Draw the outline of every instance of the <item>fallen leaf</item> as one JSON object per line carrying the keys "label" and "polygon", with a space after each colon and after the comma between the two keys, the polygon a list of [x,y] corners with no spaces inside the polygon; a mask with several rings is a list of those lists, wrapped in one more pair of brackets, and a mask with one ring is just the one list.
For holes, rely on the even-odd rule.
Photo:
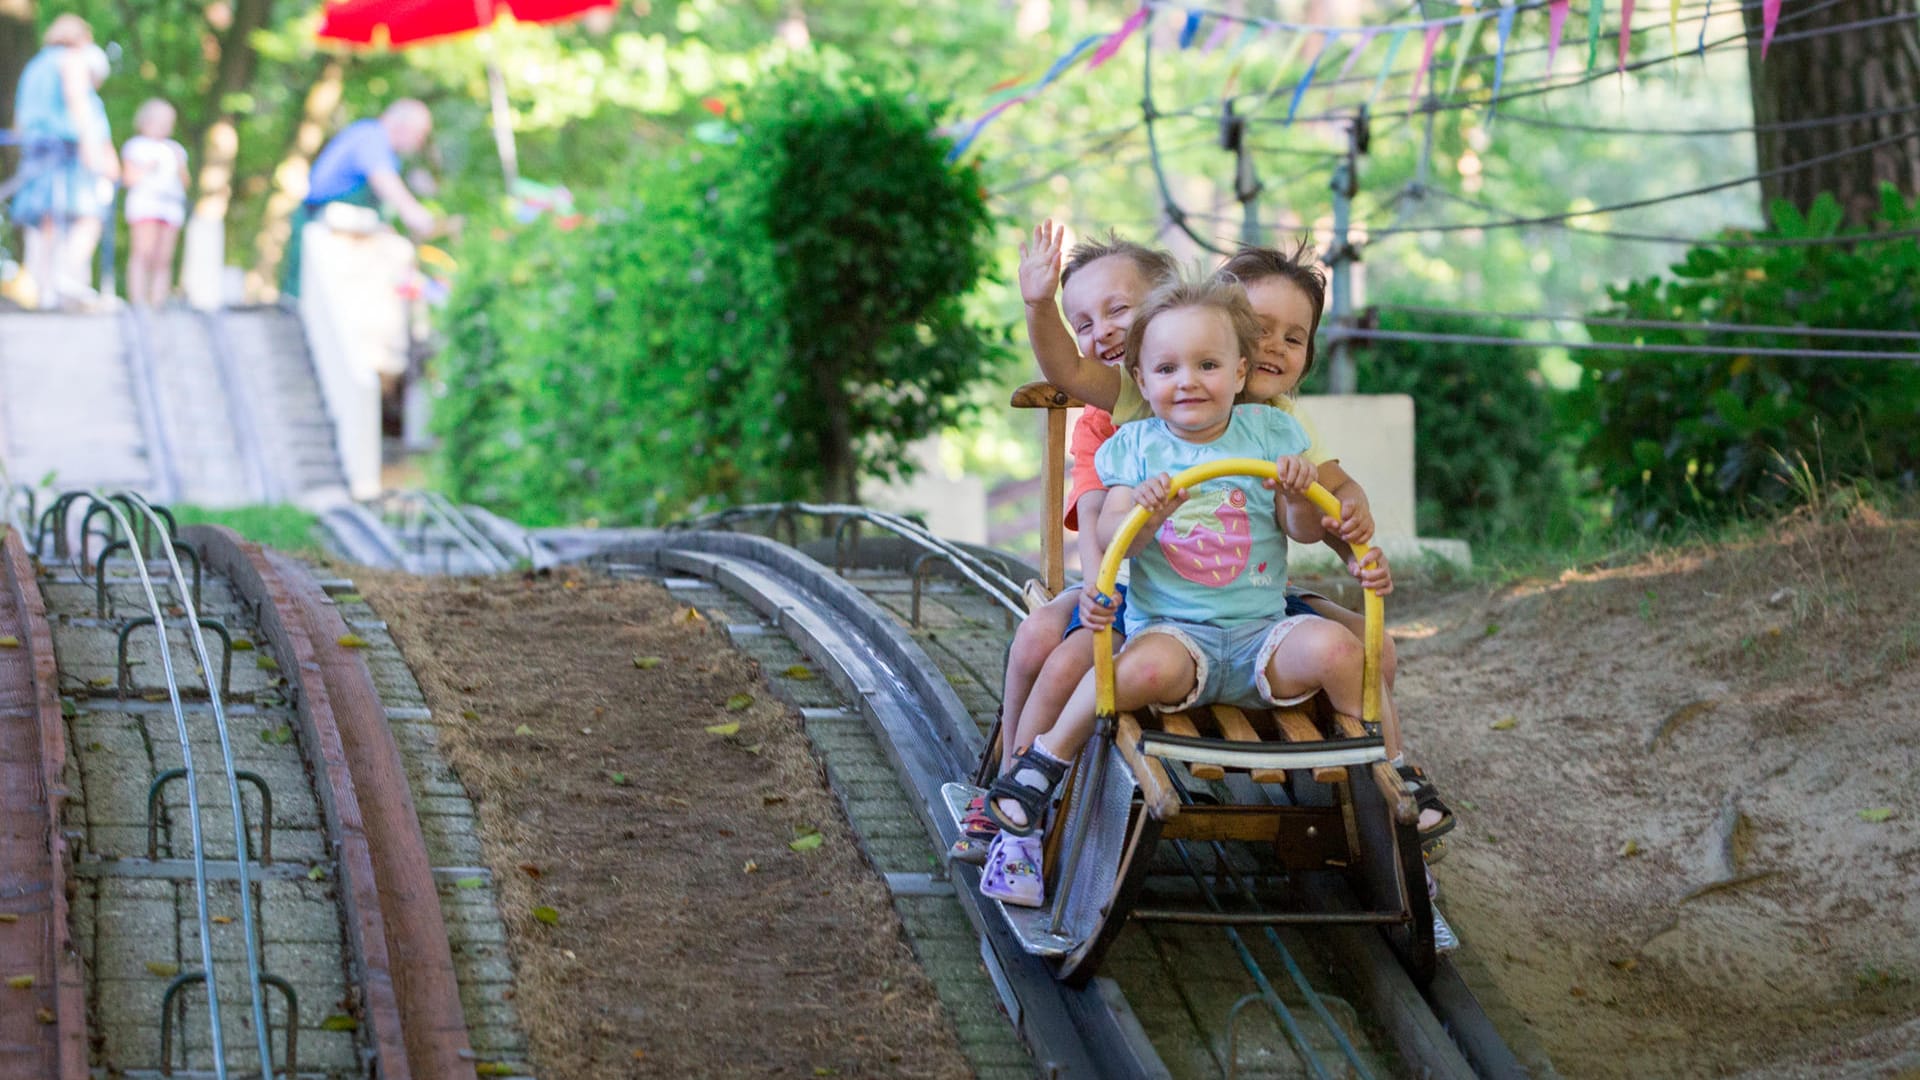
{"label": "fallen leaf", "polygon": [[76,717],[77,713],[77,707],[73,699],[64,697],[60,701],[61,714],[64,719],[72,719]]}
{"label": "fallen leaf", "polygon": [[456,879],[454,885],[456,889],[475,890],[483,888],[486,882],[484,876],[470,876]]}
{"label": "fallen leaf", "polygon": [[342,647],[359,649],[370,647],[371,643],[366,639],[354,633],[349,633],[336,638],[336,643]]}
{"label": "fallen leaf", "polygon": [[329,1031],[346,1032],[356,1031],[358,1027],[358,1021],[352,1016],[341,1014],[336,1014],[325,1017],[320,1026],[321,1030]]}
{"label": "fallen leaf", "polygon": [[0,648],[19,648],[21,643],[17,636],[9,635],[0,637]]}
{"label": "fallen leaf", "polygon": [[752,694],[740,693],[729,697],[725,704],[726,711],[735,712],[742,711],[750,707],[754,700]]}
{"label": "fallen leaf", "polygon": [[534,730],[529,725],[521,724],[515,728],[514,734],[520,736],[529,736],[534,734]]}
{"label": "fallen leaf", "polygon": [[232,643],[232,650],[237,652],[244,651],[251,651],[255,649],[255,645],[253,641],[244,637],[236,637]]}
{"label": "fallen leaf", "polygon": [[684,624],[694,624],[706,621],[703,616],[696,608],[689,606],[678,610],[674,617],[674,621]]}
{"label": "fallen leaf", "polygon": [[316,882],[326,880],[327,874],[325,867],[317,865],[310,868],[307,874],[308,879]]}
{"label": "fallen leaf", "polygon": [[753,860],[747,860],[743,867],[743,873],[751,874],[757,872],[759,869],[757,862]]}
{"label": "fallen leaf", "polygon": [[552,907],[543,905],[532,908],[531,913],[536,920],[547,925],[557,925],[560,918],[558,911]]}
{"label": "fallen leaf", "polygon": [[1490,726],[1491,730],[1502,731],[1511,730],[1517,726],[1517,719],[1511,716],[1507,716],[1493,722]]}
{"label": "fallen leaf", "polygon": [[635,1060],[641,1060],[645,1058],[645,1050],[637,1048],[631,1051],[631,1057]]}
{"label": "fallen leaf", "polygon": [[1500,629],[1499,623],[1488,623],[1484,630],[1484,636],[1490,637],[1498,633]]}
{"label": "fallen leaf", "polygon": [[615,786],[625,786],[629,780],[627,776],[624,772],[610,771],[607,774],[608,781]]}
{"label": "fallen leaf", "polygon": [[543,872],[536,864],[530,863],[523,863],[518,865],[518,869],[530,877],[537,878],[541,877]]}
{"label": "fallen leaf", "polygon": [[32,974],[21,974],[8,977],[6,981],[9,986],[16,989],[29,989],[34,985],[36,977]]}
{"label": "fallen leaf", "polygon": [[337,604],[346,604],[359,603],[363,602],[363,598],[361,594],[355,593],[342,593],[336,595],[334,598]]}
{"label": "fallen leaf", "polygon": [[1633,857],[1639,855],[1641,851],[1640,847],[1635,840],[1630,839],[1625,841],[1618,851],[1619,857]]}
{"label": "fallen leaf", "polygon": [[95,688],[103,688],[114,684],[115,678],[104,676],[88,679],[88,685]]}
{"label": "fallen leaf", "polygon": [[1870,823],[1879,823],[1887,821],[1894,816],[1894,810],[1890,808],[1874,808],[1857,811],[1860,819]]}
{"label": "fallen leaf", "polygon": [[1611,961],[1612,965],[1617,969],[1623,972],[1630,972],[1637,968],[1638,962],[1636,958],[1629,957],[1621,960]]}
{"label": "fallen leaf", "polygon": [[255,659],[256,665],[259,669],[272,671],[278,670],[279,666],[277,662],[273,657],[263,654],[258,654]]}
{"label": "fallen leaf", "polygon": [[44,1025],[50,1025],[56,1023],[57,1018],[52,1009],[43,1007],[36,1011],[36,1018],[38,1022]]}
{"label": "fallen leaf", "polygon": [[179,974],[181,966],[175,963],[149,961],[145,963],[145,968],[153,975],[164,978],[170,978]]}
{"label": "fallen leaf", "polygon": [[784,795],[765,795],[763,798],[763,806],[770,806],[786,802],[788,797]]}
{"label": "fallen leaf", "polygon": [[264,729],[259,732],[259,737],[262,741],[271,745],[285,745],[292,741],[293,735],[290,726],[282,724],[272,728]]}
{"label": "fallen leaf", "polygon": [[524,1071],[522,1067],[514,1064],[501,1062],[484,1062],[476,1065],[475,1071],[478,1075],[487,1076],[510,1076],[519,1074]]}
{"label": "fallen leaf", "polygon": [[466,709],[461,712],[461,717],[468,721],[475,721],[479,720],[479,715],[476,710]]}
{"label": "fallen leaf", "polygon": [[788,678],[802,681],[814,679],[816,676],[812,669],[803,664],[793,664],[781,673]]}
{"label": "fallen leaf", "polygon": [[632,661],[635,668],[643,670],[651,670],[664,662],[664,658],[657,656],[635,656]]}
{"label": "fallen leaf", "polygon": [[737,721],[708,726],[704,729],[711,734],[721,736],[731,736],[738,733],[740,725]]}
{"label": "fallen leaf", "polygon": [[807,829],[797,838],[789,842],[789,848],[797,853],[816,849],[822,846],[824,838],[817,830]]}
{"label": "fallen leaf", "polygon": [[221,925],[231,924],[233,921],[232,917],[220,915],[210,916],[210,922]]}
{"label": "fallen leaf", "polygon": [[5,913],[0,915],[0,923],[5,923],[10,924],[19,922],[20,917],[17,913]]}
{"label": "fallen leaf", "polygon": [[142,699],[146,701],[155,703],[169,700],[167,692],[161,691],[154,691],[141,694]]}
{"label": "fallen leaf", "polygon": [[1587,995],[1587,991],[1582,987],[1576,985],[1571,987],[1569,991],[1570,995],[1577,998],[1583,998]]}
{"label": "fallen leaf", "polygon": [[816,1066],[813,1073],[817,1077],[824,1077],[837,1075],[837,1071],[827,1066]]}
{"label": "fallen leaf", "polygon": [[755,744],[739,747],[746,752],[755,755],[760,754],[763,748],[763,744]]}

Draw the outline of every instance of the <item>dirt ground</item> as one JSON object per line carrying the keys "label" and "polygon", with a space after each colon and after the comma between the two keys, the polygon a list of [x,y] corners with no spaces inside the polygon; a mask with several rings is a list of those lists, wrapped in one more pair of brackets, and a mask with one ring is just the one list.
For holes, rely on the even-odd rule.
{"label": "dirt ground", "polygon": [[[441,745],[474,797],[489,863],[500,885],[518,981],[515,1001],[530,1032],[535,1069],[547,1080],[596,1080],[617,1076],[962,1076],[969,1071],[931,987],[917,967],[881,881],[858,851],[792,710],[768,693],[753,662],[730,649],[722,634],[649,582],[615,582],[578,573],[472,581],[403,578],[360,571],[355,579],[399,642],[442,725]],[[552,925],[533,916],[543,906],[558,914]]]}
{"label": "dirt ground", "polygon": [[1392,621],[1401,659],[1397,696],[1415,756],[1434,772],[1462,819],[1439,866],[1443,906],[1472,952],[1568,1077],[1764,1076],[1769,1077],[1920,1076],[1920,721],[1920,526],[1859,515],[1843,523],[1785,525],[1767,540],[1727,550],[1688,552],[1482,593],[1403,598]]}

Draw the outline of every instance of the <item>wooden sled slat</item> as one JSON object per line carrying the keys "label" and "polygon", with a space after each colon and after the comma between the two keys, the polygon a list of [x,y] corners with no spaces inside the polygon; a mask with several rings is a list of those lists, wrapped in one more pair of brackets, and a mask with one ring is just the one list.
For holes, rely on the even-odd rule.
{"label": "wooden sled slat", "polygon": [[[1300,706],[1274,709],[1274,716],[1284,737],[1291,742],[1324,741],[1324,736],[1305,709]],[[1341,783],[1346,779],[1346,769],[1337,767],[1322,767],[1313,770],[1313,779],[1320,783]]]}
{"label": "wooden sled slat", "polygon": [[[1418,819],[1418,810],[1402,779],[1390,763],[1381,760],[1371,766],[1372,774],[1396,821],[1402,824],[1415,824]],[[1335,713],[1335,725],[1343,737],[1363,737],[1367,734],[1364,726],[1359,719],[1345,714]]]}
{"label": "wooden sled slat", "polygon": [[[1213,716],[1227,739],[1242,742],[1257,742],[1262,740],[1243,712],[1238,707],[1215,705],[1212,709]],[[1250,777],[1256,783],[1285,783],[1286,771],[1282,769],[1257,768],[1250,770]]]}
{"label": "wooden sled slat", "polygon": [[[1185,737],[1199,737],[1199,732],[1191,717],[1186,712],[1161,714],[1160,719],[1162,729],[1168,733]],[[1225,770],[1221,765],[1206,763],[1188,763],[1187,767],[1190,774],[1197,780],[1210,781],[1224,780]]]}
{"label": "wooden sled slat", "polygon": [[1180,813],[1180,802],[1163,762],[1141,750],[1141,728],[1131,713],[1120,715],[1116,720],[1114,740],[1140,788],[1144,805],[1156,820],[1169,821]]}

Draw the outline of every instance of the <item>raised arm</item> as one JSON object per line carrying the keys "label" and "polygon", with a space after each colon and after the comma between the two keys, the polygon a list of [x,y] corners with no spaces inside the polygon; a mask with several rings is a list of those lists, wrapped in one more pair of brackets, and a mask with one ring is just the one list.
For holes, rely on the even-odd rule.
{"label": "raised arm", "polygon": [[368,185],[378,197],[383,205],[391,208],[413,236],[420,237],[431,233],[435,226],[434,216],[419,203],[397,172],[383,169],[371,173],[367,179]]}
{"label": "raised arm", "polygon": [[1031,346],[1044,378],[1083,402],[1110,412],[1118,400],[1121,373],[1091,357],[1083,356],[1063,318],[1058,302],[1064,228],[1048,220],[1036,227],[1031,244],[1021,244],[1019,278]]}

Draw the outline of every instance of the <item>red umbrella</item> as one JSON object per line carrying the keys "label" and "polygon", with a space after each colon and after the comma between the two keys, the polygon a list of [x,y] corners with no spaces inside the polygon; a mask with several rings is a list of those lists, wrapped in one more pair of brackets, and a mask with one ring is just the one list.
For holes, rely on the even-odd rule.
{"label": "red umbrella", "polygon": [[343,0],[327,5],[318,34],[321,39],[364,45],[384,44],[399,46],[485,29],[508,13],[519,23],[549,23],[577,17],[592,9],[613,7],[616,0]]}
{"label": "red umbrella", "polygon": [[[327,5],[317,35],[321,40],[361,45],[396,47],[426,42],[489,28],[505,14],[522,23],[548,23],[579,17],[595,9],[612,9],[617,0],[341,0]],[[488,70],[496,141],[510,187],[517,178],[517,158],[508,117],[504,80],[488,49]]]}

